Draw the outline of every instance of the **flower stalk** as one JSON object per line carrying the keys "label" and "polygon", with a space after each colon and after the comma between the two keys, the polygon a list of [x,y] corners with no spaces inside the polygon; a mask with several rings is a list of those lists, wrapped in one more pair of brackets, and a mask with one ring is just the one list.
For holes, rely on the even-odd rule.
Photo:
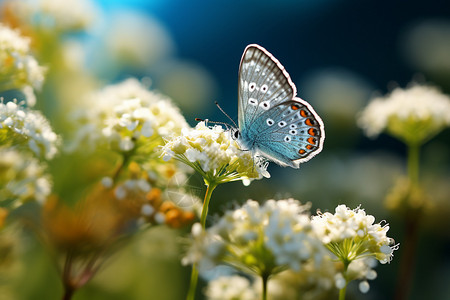
{"label": "flower stalk", "polygon": [[347,273],[348,267],[350,262],[344,262],[344,266],[343,275],[345,281],[345,285],[339,290],[339,300],[345,300],[346,293],[346,289],[348,284]]}
{"label": "flower stalk", "polygon": [[[419,238],[420,218],[421,213],[419,209],[409,207],[405,219],[405,229],[404,252],[401,258],[399,274],[397,282],[396,294],[395,299],[400,300],[407,300],[411,289],[412,281],[414,274],[414,266],[416,250]],[[416,143],[409,143],[408,146],[407,169],[408,177],[411,190],[419,185],[420,148],[420,145]]]}
{"label": "flower stalk", "polygon": [[[206,180],[205,178],[205,183],[207,188],[206,190],[203,204],[202,209],[200,222],[203,230],[205,230],[206,226],[206,221],[208,210],[210,200],[212,196],[213,190],[219,185],[213,180]],[[186,300],[195,300],[195,294],[198,281],[198,269],[195,263],[193,265],[191,273],[190,284]]]}

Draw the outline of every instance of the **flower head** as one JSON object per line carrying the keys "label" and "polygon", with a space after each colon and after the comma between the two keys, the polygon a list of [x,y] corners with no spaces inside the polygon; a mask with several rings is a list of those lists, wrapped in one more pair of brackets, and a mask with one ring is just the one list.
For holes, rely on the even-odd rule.
{"label": "flower head", "polygon": [[100,145],[105,144],[112,149],[121,152],[126,152],[142,150],[151,153],[156,146],[163,144],[162,138],[168,138],[175,134],[179,134],[182,128],[189,127],[177,107],[173,105],[169,99],[147,90],[137,79],[129,79],[118,84],[109,86],[100,91],[89,96],[89,103],[86,103],[86,107],[73,113],[72,118],[78,128],[69,150],[82,148],[95,149]]}
{"label": "flower head", "polygon": [[46,170],[46,166],[33,157],[28,153],[19,152],[13,149],[4,148],[0,148],[0,203],[7,201],[12,201],[12,206],[17,206],[26,201],[35,200],[40,203],[44,202],[50,193],[51,189],[51,182]]}
{"label": "flower head", "polygon": [[205,180],[214,181],[219,183],[240,180],[247,184],[251,180],[271,176],[266,170],[267,166],[266,164],[255,163],[251,153],[247,151],[242,151],[234,140],[230,136],[230,132],[225,130],[220,126],[208,127],[205,122],[199,122],[194,129],[183,129],[180,135],[167,142],[163,149],[163,159],[167,161],[174,157],[179,160],[188,165],[201,174]]}
{"label": "flower head", "polygon": [[363,209],[357,208],[352,210],[344,205],[339,205],[335,210],[335,214],[327,213],[320,213],[312,218],[312,225],[315,231],[329,251],[339,259],[343,265],[343,271],[335,274],[335,284],[337,288],[342,289],[352,280],[361,280],[359,285],[361,292],[366,293],[369,289],[369,284],[367,280],[372,280],[376,278],[377,274],[373,269],[376,265],[377,260],[383,264],[391,261],[393,256],[393,251],[398,249],[398,244],[393,246],[394,240],[385,235],[389,229],[388,224],[382,225],[379,223],[374,224],[375,219],[372,215],[367,215]]}
{"label": "flower head", "polygon": [[230,264],[245,272],[256,275],[270,275],[275,274],[287,268],[297,271],[301,269],[302,265],[308,261],[320,261],[323,247],[320,241],[315,237],[311,227],[309,215],[305,212],[308,207],[302,206],[297,200],[289,199],[287,200],[269,200],[261,207],[257,201],[249,200],[240,208],[228,211],[216,224],[204,231],[198,225],[193,228],[194,243],[184,260],[184,263],[198,263],[201,270],[222,263]]}
{"label": "flower head", "polygon": [[21,145],[26,145],[29,150],[39,157],[43,157],[47,159],[52,159],[58,151],[59,139],[57,135],[52,129],[48,121],[40,112],[31,110],[23,107],[14,102],[10,102],[6,103],[0,102],[0,142],[9,144],[14,146]]}
{"label": "flower head", "polygon": [[[26,88],[40,89],[43,83],[44,79],[45,68],[39,65],[35,58],[31,55],[29,46],[30,40],[21,36],[18,32],[0,23],[0,90],[6,90],[13,89],[24,90],[25,95],[30,93]],[[28,105],[34,105],[34,98],[30,97],[28,100]]]}
{"label": "flower head", "polygon": [[382,225],[379,223],[374,224],[375,218],[371,215],[367,215],[363,209],[357,208],[352,210],[344,205],[339,205],[335,210],[335,214],[327,213],[322,213],[312,218],[312,225],[315,231],[327,248],[342,261],[347,264],[359,258],[368,257],[374,257],[382,263],[386,263],[391,261],[393,256],[393,251],[397,249],[398,245],[392,246],[395,241],[386,235],[389,228],[388,224]]}
{"label": "flower head", "polygon": [[358,121],[359,125],[363,128],[368,136],[373,137],[385,131],[402,140],[408,143],[420,144],[425,142],[445,128],[450,126],[450,98],[439,91],[434,87],[416,85],[406,89],[397,88],[390,94],[383,98],[374,98],[362,112]]}

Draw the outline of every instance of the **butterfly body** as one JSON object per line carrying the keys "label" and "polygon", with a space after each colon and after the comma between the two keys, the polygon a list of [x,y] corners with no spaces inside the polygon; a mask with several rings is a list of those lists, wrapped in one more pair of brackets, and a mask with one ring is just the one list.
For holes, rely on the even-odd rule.
{"label": "butterfly body", "polygon": [[239,130],[236,136],[242,149],[251,151],[256,155],[264,157],[281,165],[296,168],[303,162],[307,161],[321,151],[325,135],[323,123],[310,104],[296,96],[296,88],[287,72],[277,59],[261,46],[252,43],[245,49],[241,62],[239,72],[239,99],[238,103],[239,115]]}

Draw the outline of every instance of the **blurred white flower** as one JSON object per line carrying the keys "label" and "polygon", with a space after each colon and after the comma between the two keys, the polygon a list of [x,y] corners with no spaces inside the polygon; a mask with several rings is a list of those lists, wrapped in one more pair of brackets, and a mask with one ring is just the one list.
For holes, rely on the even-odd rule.
{"label": "blurred white flower", "polygon": [[260,297],[256,289],[249,280],[243,277],[239,276],[223,276],[209,282],[205,292],[207,299],[212,300],[252,300],[257,299]]}
{"label": "blurred white flower", "polygon": [[99,145],[104,144],[115,150],[126,152],[137,150],[137,144],[148,147],[151,139],[160,139],[150,150],[162,144],[162,138],[167,138],[180,133],[182,128],[187,128],[188,125],[177,107],[172,104],[170,100],[161,95],[148,91],[137,79],[129,79],[118,84],[109,86],[89,97],[85,107],[72,114],[73,123],[78,127],[73,140],[68,149],[72,151],[79,148],[95,150]]}
{"label": "blurred white flower", "polygon": [[133,10],[127,10],[122,7],[120,9],[110,12],[107,20],[97,28],[95,39],[91,52],[92,67],[104,77],[111,78],[116,78],[120,72],[134,73],[145,74],[151,69],[153,74],[154,68],[158,69],[160,63],[173,54],[174,50],[174,43],[170,34],[163,24],[149,14]]}
{"label": "blurred white flower", "polygon": [[51,191],[51,182],[49,176],[46,172],[46,166],[28,153],[19,152],[11,148],[0,148],[0,203],[6,201],[11,201],[13,207],[17,206],[27,201],[37,201],[41,204],[45,202]]}
{"label": "blurred white flower", "polygon": [[[36,60],[31,54],[29,45],[30,41],[29,39],[21,36],[18,31],[12,29],[0,23],[0,89],[3,90],[14,89],[23,90],[25,95],[30,95],[29,87],[39,90],[42,86],[44,79],[45,68],[40,66]],[[35,102],[35,97],[28,97],[28,105],[33,106]]]}
{"label": "blurred white flower", "polygon": [[357,208],[352,210],[344,205],[338,205],[335,210],[335,215],[328,212],[319,214],[312,217],[312,225],[316,233],[329,250],[343,262],[347,264],[357,259],[367,257],[374,257],[382,263],[386,263],[391,261],[393,256],[393,251],[398,249],[398,245],[394,245],[394,240],[385,235],[389,229],[388,223],[383,226],[379,223],[374,224],[375,218],[371,215],[367,215],[363,209]]}
{"label": "blurred white flower", "polygon": [[408,143],[423,143],[445,128],[450,126],[450,98],[435,88],[428,86],[415,85],[405,89],[397,88],[384,98],[374,98],[362,112],[358,120],[359,125],[363,128],[368,136],[374,137],[385,131],[402,140]]}
{"label": "blurred white flower", "polygon": [[94,21],[97,16],[97,9],[92,0],[71,0],[67,1],[53,0],[24,0],[20,1],[8,0],[7,4],[20,20],[25,23],[42,30],[43,29],[51,30],[53,32],[63,32],[81,30],[87,29]]}
{"label": "blurred white flower", "polygon": [[276,299],[291,300],[295,300],[299,299],[306,300],[322,300],[331,299],[335,292],[335,276],[337,272],[336,262],[329,255],[325,255],[320,263],[316,263],[312,261],[306,262],[298,273],[291,270],[287,270],[276,275],[270,279],[268,288],[269,294],[269,299],[278,300]]}
{"label": "blurred white flower", "polygon": [[212,226],[205,231],[197,226],[193,230],[194,241],[184,261],[186,263],[198,263],[200,270],[213,267],[221,263],[228,264],[250,274],[260,276],[264,274],[275,274],[287,268],[298,272],[304,263],[311,261],[319,264],[325,251],[320,240],[316,238],[310,224],[309,214],[305,211],[310,207],[300,205],[298,201],[291,199],[285,200],[269,200],[261,207],[257,201],[249,200],[240,208],[228,211]]}
{"label": "blurred white flower", "polygon": [[27,144],[27,146],[36,156],[51,159],[56,155],[60,141],[58,136],[52,129],[47,119],[39,112],[22,107],[14,102],[9,102],[5,104],[0,101],[0,139],[4,139],[13,146],[23,144]]}
{"label": "blurred white flower", "polygon": [[183,265],[196,264],[201,271],[208,270],[220,264],[220,260],[225,252],[225,243],[218,235],[212,234],[208,231],[204,231],[200,223],[196,223],[192,226],[191,233],[193,239],[185,256],[183,257],[182,262]]}
{"label": "blurred white flower", "polygon": [[218,183],[241,180],[246,184],[251,180],[270,176],[266,169],[268,165],[255,162],[250,151],[242,151],[237,144],[231,137],[229,131],[225,131],[221,126],[208,127],[204,122],[199,122],[194,129],[183,129],[180,136],[177,136],[167,142],[163,149],[163,159],[167,161],[173,158],[177,159],[190,166],[204,177],[206,180]]}

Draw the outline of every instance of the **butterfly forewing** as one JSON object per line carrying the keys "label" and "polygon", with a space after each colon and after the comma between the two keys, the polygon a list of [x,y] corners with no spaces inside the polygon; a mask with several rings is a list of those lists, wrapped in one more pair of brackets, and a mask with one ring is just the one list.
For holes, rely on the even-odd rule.
{"label": "butterfly forewing", "polygon": [[244,52],[241,61],[239,73],[239,123],[240,129],[251,126],[260,114],[268,110],[275,105],[293,99],[296,93],[296,89],[285,69],[273,55],[259,45],[252,44],[247,47]]}

